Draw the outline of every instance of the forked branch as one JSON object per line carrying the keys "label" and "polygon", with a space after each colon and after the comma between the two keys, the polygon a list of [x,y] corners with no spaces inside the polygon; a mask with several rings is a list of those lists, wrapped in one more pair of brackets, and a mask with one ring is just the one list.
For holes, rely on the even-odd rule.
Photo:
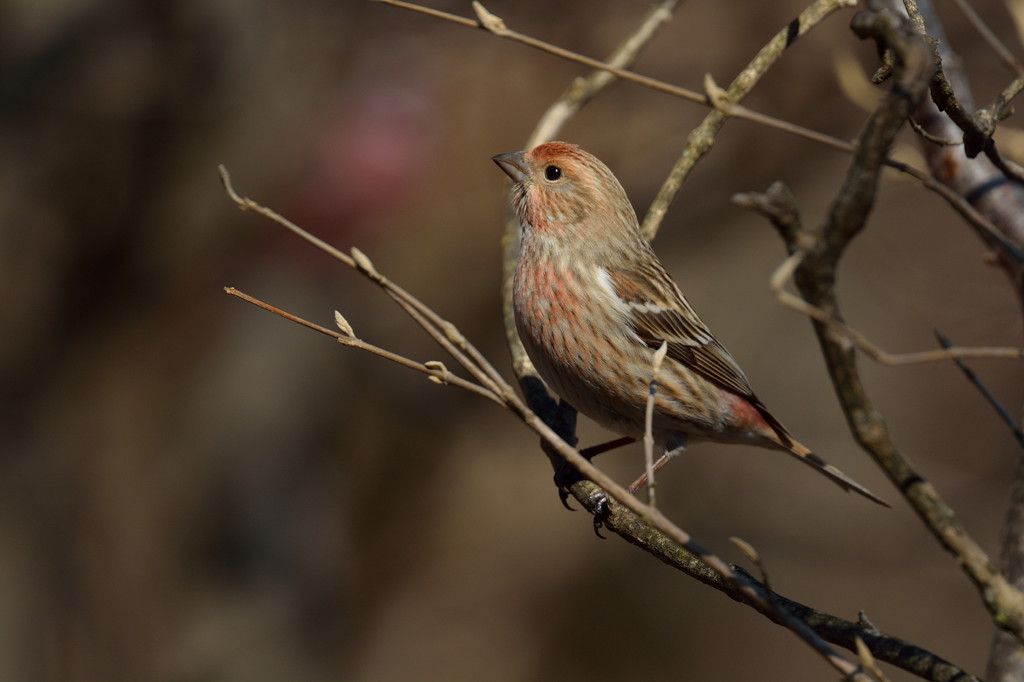
{"label": "forked branch", "polygon": [[863,228],[874,202],[880,170],[895,134],[924,97],[932,74],[931,52],[907,21],[892,11],[884,10],[877,12],[863,12],[854,18],[853,28],[863,37],[874,37],[894,53],[893,86],[867,122],[845,182],[822,227],[816,233],[801,230],[794,211],[782,211],[778,225],[791,255],[788,267],[795,267],[795,281],[805,301],[817,311],[812,317],[825,360],[852,432],[862,447],[872,455],[946,550],[952,553],[978,591],[996,624],[1019,639],[1024,638],[1024,595],[1011,586],[982,548],[975,542],[937,491],[894,445],[882,416],[875,408],[861,380],[856,360],[856,346],[850,342],[850,331],[845,325],[835,290],[836,268],[848,244]]}

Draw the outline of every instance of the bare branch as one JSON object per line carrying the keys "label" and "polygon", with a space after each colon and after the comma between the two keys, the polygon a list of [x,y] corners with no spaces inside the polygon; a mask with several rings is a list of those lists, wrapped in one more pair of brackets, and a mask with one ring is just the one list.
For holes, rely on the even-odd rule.
{"label": "bare branch", "polygon": [[[623,67],[633,61],[638,51],[652,38],[655,31],[670,18],[678,0],[663,0],[654,5],[645,16],[640,26],[613,54],[605,63],[505,28],[488,31],[497,36],[524,44],[553,55],[594,69],[614,77],[712,108],[707,95],[633,72]],[[559,117],[558,123],[562,123],[611,81],[594,80],[592,74],[582,81],[577,79],[563,98],[571,93],[571,101],[560,100],[570,111],[559,113],[554,105],[542,118],[530,139],[532,146],[552,138],[558,127],[554,121],[544,121],[553,114]],[[849,142],[740,106],[733,101],[729,105],[727,112],[729,116],[750,120],[849,153],[854,149]],[[380,3],[425,14],[464,26],[489,30],[481,22],[399,0],[372,0]],[[810,28],[798,18],[781,31],[790,42]],[[855,6],[855,0],[831,0],[837,8]],[[484,10],[494,20],[504,22],[488,11]]]}
{"label": "bare branch", "polygon": [[963,132],[965,157],[972,159],[983,152],[994,165],[1019,183],[1024,181],[1024,176],[1015,168],[1006,164],[997,150],[992,137],[999,122],[1010,114],[1009,103],[1024,87],[1024,74],[1019,63],[980,20],[966,2],[958,3],[979,32],[1018,75],[997,97],[989,108],[972,113],[973,104],[969,90],[964,87],[966,83],[959,71],[943,32],[929,0],[904,0],[903,5],[919,35],[925,36],[932,49],[937,70],[931,83],[932,99],[939,111],[943,112]]}
{"label": "bare branch", "polygon": [[954,0],[954,2],[979,34],[1004,63],[1007,67],[1020,76],[1024,75],[1024,66],[998,38],[990,28],[983,21],[967,0]]}
{"label": "bare branch", "polygon": [[[546,43],[529,38],[529,44],[569,60],[584,64],[622,79],[643,85],[711,107],[712,103],[707,96],[639,75],[621,68],[631,61],[645,40],[649,40],[659,25],[667,20],[662,11],[678,2],[662,2],[646,15],[640,27],[605,64],[559,48],[548,51]],[[1003,248],[1014,252],[1024,263],[1024,254],[1000,237],[997,229],[958,194],[921,171],[901,162],[886,157],[885,165],[909,176],[940,196],[981,234],[986,235]],[[603,89],[611,80],[603,81],[592,74],[583,80],[577,79],[570,88],[546,113],[530,139],[534,145],[555,134],[562,123],[578,111],[579,107]],[[746,119],[848,153],[853,153],[856,147],[850,142],[745,108],[734,101],[719,100],[717,110],[724,115]],[[384,4],[422,13],[473,28],[484,28],[478,21],[427,8],[400,0],[372,0]],[[529,375],[529,362],[524,353],[516,353],[517,340],[509,339],[513,352],[513,368],[523,366],[522,374],[517,369],[517,376]],[[505,255],[518,249],[518,233],[505,241]],[[510,31],[504,37],[518,42],[527,37]],[[511,285],[506,278],[506,289]]]}
{"label": "bare branch", "polygon": [[[962,371],[968,380],[977,387],[989,403],[996,411],[1000,417],[1009,427],[1020,445],[1024,448],[1024,433],[1017,424],[1013,417],[970,367],[965,364],[960,357],[953,358],[955,363]],[[948,349],[953,348],[952,342],[941,332],[936,329],[935,334],[943,348]]]}
{"label": "bare branch", "polygon": [[[585,105],[617,80],[616,74],[609,70],[597,68],[585,77],[576,78],[556,101],[540,118],[526,144],[527,149],[555,138],[565,123]],[[624,69],[633,63],[641,51],[655,36],[658,31],[671,20],[679,0],[658,0],[644,15],[636,29],[613,51],[606,61],[609,66]]]}
{"label": "bare branch", "polygon": [[437,315],[434,311],[403,289],[378,273],[368,258],[356,248],[351,257],[311,234],[272,210],[236,193],[227,170],[222,164],[219,169],[222,182],[228,195],[242,210],[257,213],[279,224],[309,243],[348,266],[366,274],[412,317],[450,354],[486,388],[496,394],[500,393],[499,386],[505,383],[500,373],[466,340],[453,324]]}
{"label": "bare branch", "polygon": [[795,19],[775,35],[734,79],[725,92],[716,95],[717,107],[707,114],[701,124],[690,133],[685,149],[673,167],[647,212],[641,226],[644,235],[649,241],[655,237],[669,205],[675,197],[686,177],[695,165],[711,148],[715,135],[728,117],[721,109],[723,103],[734,105],[749,93],[760,79],[794,41],[838,9],[855,5],[850,0],[816,0]]}
{"label": "bare branch", "polygon": [[[932,173],[971,203],[994,229],[977,232],[984,241],[993,246],[1019,297],[1024,301],[1024,257],[1019,246],[1024,242],[1024,198],[1019,169],[1003,161],[991,140],[995,127],[1008,109],[1008,103],[1022,87],[1020,74],[996,99],[990,107],[966,118],[974,104],[970,84],[929,0],[918,3],[904,2],[907,11],[918,16],[917,30],[932,43],[941,72],[932,88],[933,102],[923,101],[915,117],[933,134],[942,137],[952,137],[962,131],[965,141],[972,141],[971,149],[940,148],[927,144],[921,145]],[[1008,584],[1019,591],[1024,587],[1024,461],[1019,458],[1013,473],[1010,499],[1005,520],[999,567]],[[1024,671],[1022,636],[1018,623],[1008,628],[1001,622],[1004,616],[997,602],[986,600],[997,626],[990,648],[986,673],[992,679],[1020,679]],[[1013,594],[1000,583],[997,595]],[[973,158],[979,149],[986,151],[985,158]]]}
{"label": "bare branch", "polygon": [[814,241],[802,229],[798,209],[793,195],[783,183],[777,182],[771,185],[765,193],[742,193],[734,195],[731,199],[734,204],[754,211],[769,219],[786,242],[796,244],[796,250],[776,268],[770,279],[770,290],[780,303],[797,311],[830,328],[834,333],[843,335],[859,349],[880,364],[896,366],[968,357],[1010,359],[1024,358],[1024,348],[996,347],[963,348],[950,346],[941,350],[936,350],[897,354],[890,353],[879,347],[862,334],[839,319],[788,291],[786,287],[805,257],[805,250],[814,249]]}
{"label": "bare branch", "polygon": [[[998,95],[990,106],[975,113],[974,119],[980,128],[991,135],[1000,121],[1010,114],[1009,104],[1024,88],[1024,66],[985,23],[966,0],[954,0],[963,13],[978,33],[1006,65],[1010,69],[1016,74],[1016,78]],[[1021,174],[1014,169],[1009,175],[1021,182]]]}
{"label": "bare branch", "polygon": [[805,252],[797,251],[780,264],[771,277],[770,288],[779,302],[804,314],[816,321],[829,327],[834,333],[843,335],[859,349],[878,363],[891,366],[898,366],[965,358],[1024,359],[1024,348],[1008,347],[960,347],[948,346],[943,349],[896,354],[890,353],[874,344],[861,333],[849,326],[843,321],[786,290],[786,285],[799,267],[805,256]]}
{"label": "bare branch", "polygon": [[645,409],[645,429],[643,441],[647,482],[648,505],[655,506],[655,494],[656,482],[654,477],[655,471],[653,453],[655,442],[653,435],[653,420],[657,391],[659,373],[668,350],[668,341],[664,341],[655,353],[652,360],[652,376]]}
{"label": "bare branch", "polygon": [[[1001,262],[1020,293],[1023,284],[1021,271],[1024,259],[1020,246],[1024,241],[1024,189],[1007,179],[1005,172],[1009,169],[995,150],[985,158],[973,158],[977,153],[965,148],[938,148],[931,145],[921,145],[933,175],[941,180],[954,192],[966,198],[992,228],[977,231],[984,241],[997,249]],[[942,65],[942,91],[950,98],[956,93],[954,100],[935,98],[936,85],[932,86],[934,102],[923,101],[914,117],[932,134],[944,138],[952,138],[960,134],[968,142],[966,127],[973,124],[963,121],[973,104],[971,89],[930,2],[923,0],[907,7],[920,18],[920,30],[930,37],[935,47],[935,57]],[[972,226],[979,227],[978,223],[972,222]]]}
{"label": "bare branch", "polygon": [[605,62],[590,58],[507,28],[502,20],[488,11],[478,2],[473,3],[474,9],[480,18],[481,9],[487,19],[486,24],[482,20],[475,22],[471,20],[399,0],[373,0],[380,3],[427,14],[463,25],[484,29],[498,37],[511,40],[576,63],[595,69],[606,71],[618,78],[644,86],[654,90],[699,103],[704,103],[704,96],[697,92],[632,72]]}
{"label": "bare branch", "polygon": [[[313,330],[336,339],[340,344],[366,351],[407,368],[426,374],[432,380],[438,383],[454,385],[474,393],[499,404],[504,404],[500,397],[493,392],[449,372],[442,362],[432,361],[421,363],[361,340],[351,334],[351,327],[348,328],[348,333],[343,332],[339,333],[303,319],[231,287],[225,287],[225,292],[272,313]],[[336,311],[336,320],[341,316]]]}
{"label": "bare branch", "polygon": [[[806,251],[795,273],[795,282],[806,300],[834,320],[843,321],[835,291],[836,266],[847,245],[862,230],[874,200],[884,155],[895,135],[914,107],[923,99],[933,70],[930,52],[905,19],[888,10],[859,13],[851,25],[861,37],[873,37],[893,52],[893,85],[867,123],[843,187],[819,233],[794,238],[793,232],[782,231],[791,254]],[[1020,639],[1024,634],[1024,596],[1007,582],[987,555],[971,537],[935,489],[911,465],[892,443],[886,424],[869,399],[857,370],[855,349],[845,333],[838,332],[834,324],[815,320],[814,326],[847,420],[858,442],[873,456],[945,549],[953,553],[964,571],[975,585],[995,623]]]}

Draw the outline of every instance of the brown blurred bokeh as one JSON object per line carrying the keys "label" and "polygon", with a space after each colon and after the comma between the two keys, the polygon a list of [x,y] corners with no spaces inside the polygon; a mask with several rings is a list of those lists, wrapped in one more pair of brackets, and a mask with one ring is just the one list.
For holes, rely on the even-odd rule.
{"label": "brown blurred bokeh", "polygon": [[[489,156],[520,148],[537,117],[581,68],[485,34],[369,2],[210,2],[195,0],[10,1],[0,6],[0,275],[3,284],[0,479],[0,680],[275,680],[826,679],[835,675],[792,635],[617,540],[596,540],[587,516],[562,510],[535,436],[489,403],[347,348],[223,294],[228,284],[327,326],[340,309],[362,338],[420,359],[447,359],[374,287],[274,225],[236,210],[222,192],[215,166],[226,163],[239,189],[344,249],[358,245],[383,271],[456,323],[498,366],[506,366],[498,287],[504,180]],[[664,472],[658,499],[671,517],[729,560],[741,560],[726,539],[738,535],[759,548],[779,592],[853,620],[862,608],[876,625],[979,673],[991,630],[973,589],[849,437],[806,319],[774,303],[766,282],[784,251],[765,221],[731,206],[729,196],[783,180],[794,190],[809,223],[817,223],[845,174],[846,156],[753,124],[730,121],[679,197],[655,246],[695,306],[744,367],[760,395],[800,438],[895,505],[884,511],[846,494],[777,452],[698,445]],[[851,322],[892,352],[932,348],[937,327],[962,344],[1019,345],[1019,307],[1002,273],[985,264],[983,246],[934,195],[888,175],[870,225],[842,265],[840,291]],[[1017,445],[989,407],[951,364],[886,369],[863,363],[870,387],[902,448],[948,499],[984,546],[995,553]],[[703,109],[622,83],[594,102],[563,132],[612,166],[642,213]],[[721,3],[687,2],[638,63],[637,70],[698,90],[705,71],[724,84],[804,3]],[[871,69],[874,49],[851,36],[847,11],[797,42],[746,103],[756,109],[852,140],[867,116],[835,85],[834,60],[851,55]],[[647,8],[640,0],[598,10],[584,0],[540,6],[495,0],[486,6],[516,29],[598,58],[609,53]],[[974,78],[977,100],[987,102],[1009,77],[953,12],[946,28]],[[1015,414],[1023,398],[1016,365],[972,363]],[[639,471],[641,455],[634,449],[599,461],[624,481]],[[1017,45],[1003,9],[979,7],[1005,40]],[[437,1],[432,5],[468,16],[470,3]],[[585,424],[585,443],[606,435]]]}

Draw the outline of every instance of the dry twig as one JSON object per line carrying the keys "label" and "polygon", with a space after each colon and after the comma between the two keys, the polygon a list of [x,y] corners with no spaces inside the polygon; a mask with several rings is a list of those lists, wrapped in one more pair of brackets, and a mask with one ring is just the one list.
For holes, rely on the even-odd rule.
{"label": "dry twig", "polygon": [[653,356],[652,365],[652,376],[645,409],[645,431],[643,441],[648,500],[648,505],[655,506],[655,491],[656,485],[653,453],[655,442],[653,435],[653,425],[654,409],[657,395],[658,377],[668,350],[668,342],[664,340]]}
{"label": "dry twig", "polygon": [[725,91],[706,85],[708,100],[713,107],[699,126],[690,132],[685,149],[673,167],[647,212],[641,226],[644,236],[649,240],[654,238],[669,205],[675,197],[686,177],[698,161],[711,149],[715,136],[727,118],[725,107],[732,107],[733,114],[739,110],[735,105],[750,92],[761,78],[795,40],[837,10],[856,4],[848,0],[816,0],[795,19],[772,38],[736,77]]}
{"label": "dry twig", "polygon": [[895,53],[893,87],[868,121],[842,190],[835,201],[824,224],[818,233],[796,232],[797,222],[782,223],[780,231],[792,256],[804,252],[795,271],[795,281],[805,300],[827,316],[827,320],[814,319],[815,329],[845,415],[858,442],[875,458],[944,548],[954,554],[962,568],[975,585],[995,623],[1018,638],[1024,637],[1024,596],[1007,582],[990,558],[970,536],[938,493],[893,445],[885,423],[868,396],[857,370],[855,349],[845,331],[836,328],[843,321],[835,291],[836,267],[849,242],[862,230],[873,204],[884,156],[894,136],[925,93],[933,71],[930,53],[921,38],[892,11],[862,12],[854,18],[853,28],[863,37],[874,37]]}

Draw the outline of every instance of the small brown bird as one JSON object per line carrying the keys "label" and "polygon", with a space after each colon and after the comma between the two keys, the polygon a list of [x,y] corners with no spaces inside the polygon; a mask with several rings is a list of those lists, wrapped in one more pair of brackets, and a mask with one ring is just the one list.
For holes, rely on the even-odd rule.
{"label": "small brown bird", "polygon": [[843,487],[888,507],[884,501],[797,442],[755,395],[740,367],[693,310],[641,234],[636,215],[620,183],[601,161],[574,145],[552,141],[528,151],[495,155],[494,160],[514,182],[513,199],[523,232],[514,283],[514,307],[517,331],[529,356],[542,378],[578,411],[611,430],[635,438],[643,436],[654,352],[666,341],[668,354],[659,373],[652,433],[664,451],[657,468],[684,449],[688,439],[751,444],[786,451]]}

